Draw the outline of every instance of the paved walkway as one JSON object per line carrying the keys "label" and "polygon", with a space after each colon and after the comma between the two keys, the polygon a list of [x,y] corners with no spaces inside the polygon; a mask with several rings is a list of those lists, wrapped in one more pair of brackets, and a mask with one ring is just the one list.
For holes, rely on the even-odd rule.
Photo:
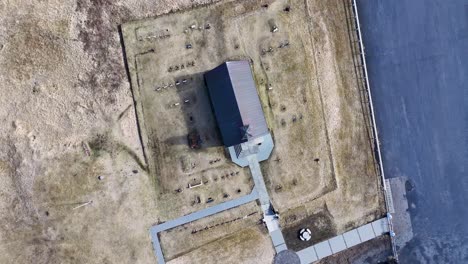
{"label": "paved walkway", "polygon": [[247,157],[250,169],[255,186],[250,194],[236,199],[213,206],[161,224],[150,227],[150,232],[154,251],[159,264],[164,264],[165,262],[164,257],[158,235],[157,233],[170,229],[219,213],[223,211],[228,210],[259,199],[264,216],[264,220],[276,251],[279,252],[287,249],[279,224],[277,217],[271,207],[270,199],[266,187],[261,171],[259,162],[256,155],[251,155]]}
{"label": "paved walkway", "polygon": [[203,209],[198,211],[164,223],[154,226],[150,228],[151,237],[153,245],[153,248],[159,264],[164,264],[165,262],[160,243],[158,236],[158,233],[182,225],[222,212],[256,200],[258,198],[258,194],[254,187],[252,192],[248,195],[243,196],[239,198],[228,201],[214,206]]}
{"label": "paved walkway", "polygon": [[258,194],[262,210],[264,214],[263,220],[266,225],[268,230],[274,247],[277,253],[287,249],[285,241],[280,228],[278,217],[272,208],[269,195],[267,190],[261,170],[259,162],[257,155],[251,155],[247,157],[252,177],[254,181],[256,187],[255,188]]}
{"label": "paved walkway", "polygon": [[301,261],[301,264],[306,264],[314,262],[331,255],[342,251],[359,244],[362,243],[389,232],[389,224],[387,218],[382,218],[380,219],[344,233],[332,238],[319,243],[297,252]]}
{"label": "paved walkway", "polygon": [[250,171],[254,182],[256,191],[257,191],[262,209],[264,211],[268,210],[270,207],[270,200],[265,183],[263,177],[260,167],[259,161],[258,160],[256,154],[254,155],[249,155],[247,158],[249,166]]}

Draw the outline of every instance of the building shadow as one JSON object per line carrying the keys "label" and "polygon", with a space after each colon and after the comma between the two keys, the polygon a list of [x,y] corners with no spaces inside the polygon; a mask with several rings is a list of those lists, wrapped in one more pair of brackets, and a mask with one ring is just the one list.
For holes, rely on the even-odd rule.
{"label": "building shadow", "polygon": [[170,145],[180,145],[185,144],[189,145],[188,135],[192,133],[198,135],[201,140],[200,149],[223,146],[220,133],[212,107],[207,88],[203,76],[204,72],[199,72],[193,74],[177,76],[173,84],[175,88],[178,97],[178,101],[169,107],[180,107],[182,112],[182,117],[186,126],[188,131],[187,135],[173,136],[166,140],[166,143]]}

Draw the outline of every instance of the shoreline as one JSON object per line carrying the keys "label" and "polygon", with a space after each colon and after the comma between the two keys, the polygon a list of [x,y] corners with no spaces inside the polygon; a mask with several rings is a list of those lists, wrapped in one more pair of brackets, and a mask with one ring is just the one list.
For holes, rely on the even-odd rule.
{"label": "shoreline", "polygon": [[[374,137],[374,144],[376,147],[376,151],[378,158],[377,164],[379,168],[383,188],[385,205],[386,213],[389,214],[390,200],[389,202],[388,197],[392,197],[392,195],[387,188],[385,181],[385,174],[384,170],[379,138],[378,133],[376,122],[372,96],[369,83],[367,67],[365,55],[365,49],[363,41],[359,18],[359,13],[358,13],[356,0],[352,0],[351,4],[353,9],[354,18],[354,22],[356,27],[356,34],[358,39],[359,45],[359,50],[362,63],[361,67],[364,78],[364,85],[367,92],[368,100],[368,106],[369,106],[372,123],[372,129]],[[398,260],[398,255],[395,241],[394,237],[390,235],[391,244],[394,257],[397,262]],[[390,234],[394,234],[392,220],[389,216],[388,219]]]}

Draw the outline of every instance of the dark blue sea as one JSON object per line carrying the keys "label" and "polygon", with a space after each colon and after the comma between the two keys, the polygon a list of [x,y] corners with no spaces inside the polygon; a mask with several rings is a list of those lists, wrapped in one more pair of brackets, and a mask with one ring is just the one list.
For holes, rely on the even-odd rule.
{"label": "dark blue sea", "polygon": [[370,83],[382,145],[384,167],[387,178],[403,176],[409,178],[408,193],[413,229],[415,237],[400,253],[401,263],[468,263],[468,61],[468,0],[358,0],[358,7],[366,52]]}

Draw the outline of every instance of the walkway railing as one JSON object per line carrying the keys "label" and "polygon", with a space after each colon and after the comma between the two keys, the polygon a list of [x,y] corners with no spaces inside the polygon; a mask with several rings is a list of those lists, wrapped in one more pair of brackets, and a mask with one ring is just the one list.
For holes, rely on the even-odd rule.
{"label": "walkway railing", "polygon": [[[367,93],[369,104],[372,126],[373,135],[376,152],[378,160],[378,165],[382,183],[384,194],[384,198],[386,207],[386,211],[389,212],[390,202],[387,197],[391,197],[391,193],[387,193],[389,191],[386,185],[385,176],[380,146],[381,145],[379,140],[377,127],[376,123],[371,91],[369,83],[368,74],[365,56],[365,50],[363,42],[362,34],[360,26],[359,16],[357,8],[356,0],[350,0],[351,4],[352,12],[352,19],[355,25],[354,29],[356,33],[358,45],[358,49],[359,55],[361,59],[361,65],[354,65],[360,69],[356,69],[361,72],[363,76],[365,89]],[[393,253],[395,260],[398,261],[398,255],[397,250],[395,245],[394,236],[393,226],[391,216],[388,220],[389,225],[389,229]]]}

